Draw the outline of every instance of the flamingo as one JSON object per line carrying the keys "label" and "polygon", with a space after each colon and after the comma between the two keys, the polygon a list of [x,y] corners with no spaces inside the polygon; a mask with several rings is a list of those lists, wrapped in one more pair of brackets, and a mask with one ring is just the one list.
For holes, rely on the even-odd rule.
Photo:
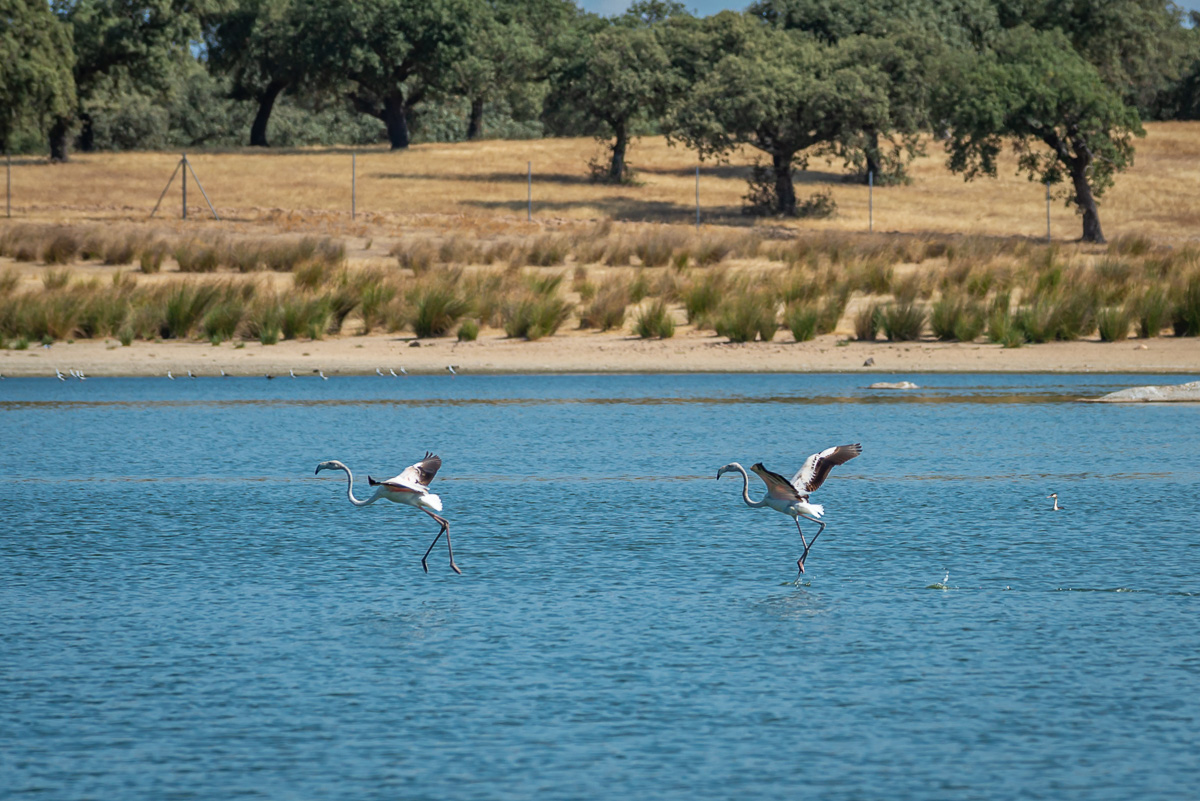
{"label": "flamingo", "polygon": [[343,470],[348,476],[347,493],[350,502],[357,507],[367,506],[382,498],[388,500],[413,506],[426,513],[441,525],[441,529],[422,559],[422,567],[428,574],[427,557],[444,533],[446,537],[451,567],[457,574],[463,573],[455,563],[450,538],[448,521],[434,512],[442,512],[443,506],[439,496],[428,491],[428,486],[435,476],[442,463],[439,457],[427,451],[422,460],[408,467],[396,477],[380,482],[368,476],[368,485],[377,487],[374,494],[366,500],[358,500],[353,493],[353,475],[349,467],[337,460],[322,461],[316,468],[316,473],[329,469]]}
{"label": "flamingo", "polygon": [[1061,511],[1065,510],[1065,507],[1060,507],[1058,504],[1058,497],[1056,492],[1046,497],[1049,498],[1054,499],[1054,504],[1051,511]]}
{"label": "flamingo", "polygon": [[[809,496],[821,486],[834,466],[842,464],[862,453],[862,445],[856,443],[828,448],[807,458],[802,467],[789,481],[781,475],[766,469],[760,461],[750,468],[766,483],[767,495],[761,501],[755,502],[750,499],[748,491],[748,474],[740,464],[735,462],[723,466],[717,472],[717,479],[727,472],[737,471],[742,474],[744,481],[742,497],[746,504],[754,509],[766,507],[788,515],[794,519],[804,547],[803,553],[797,562],[800,575],[805,572],[804,566],[808,553],[826,526],[819,518],[824,515],[823,505],[809,503]],[[818,524],[820,528],[810,543],[806,541],[799,523],[801,517]]]}

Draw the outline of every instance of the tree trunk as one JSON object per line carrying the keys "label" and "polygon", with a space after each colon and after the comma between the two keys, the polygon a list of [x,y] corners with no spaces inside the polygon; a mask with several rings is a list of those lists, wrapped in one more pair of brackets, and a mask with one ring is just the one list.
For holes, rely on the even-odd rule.
{"label": "tree trunk", "polygon": [[408,123],[406,115],[407,110],[403,93],[395,92],[384,98],[382,119],[386,126],[387,134],[392,150],[406,149],[409,145],[409,136]]}
{"label": "tree trunk", "polygon": [[484,99],[481,97],[472,99],[466,135],[466,141],[472,141],[478,139],[482,136],[483,130],[483,121]]}
{"label": "tree trunk", "polygon": [[84,113],[80,115],[80,130],[77,140],[77,147],[80,152],[90,153],[95,150],[93,121],[89,114]]}
{"label": "tree trunk", "polygon": [[69,157],[69,143],[70,119],[60,117],[55,119],[49,133],[49,145],[51,162],[67,162]]}
{"label": "tree trunk", "polygon": [[267,136],[267,128],[274,104],[280,94],[286,86],[285,82],[275,81],[270,83],[263,93],[258,98],[258,109],[250,133],[250,146],[269,147]]}
{"label": "tree trunk", "polygon": [[1102,232],[1095,199],[1087,179],[1087,169],[1090,161],[1082,157],[1077,157],[1071,161],[1071,172],[1075,193],[1076,204],[1082,215],[1083,221],[1083,231],[1081,241],[1101,244],[1107,242]]}
{"label": "tree trunk", "polygon": [[614,125],[616,137],[611,149],[612,154],[607,178],[612,183],[620,183],[624,181],[626,176],[626,153],[628,145],[628,133],[627,124]]}
{"label": "tree trunk", "polygon": [[777,153],[772,154],[776,194],[776,209],[779,214],[793,217],[796,213],[796,198],[792,175],[792,164],[794,153]]}

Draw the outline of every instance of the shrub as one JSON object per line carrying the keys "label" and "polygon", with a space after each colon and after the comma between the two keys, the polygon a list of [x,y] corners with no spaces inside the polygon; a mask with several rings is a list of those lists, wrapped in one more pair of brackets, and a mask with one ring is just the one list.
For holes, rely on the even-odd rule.
{"label": "shrub", "polygon": [[855,318],[855,338],[859,341],[876,341],[881,321],[881,310],[877,304],[870,304],[859,311]]}
{"label": "shrub", "polygon": [[143,245],[137,255],[140,270],[144,273],[150,274],[159,272],[167,250],[166,245],[160,242]]}
{"label": "shrub", "polygon": [[919,340],[923,331],[927,316],[924,310],[915,304],[897,302],[886,305],[881,314],[881,322],[886,338],[890,341],[912,341]]}
{"label": "shrub", "polygon": [[193,239],[176,246],[172,254],[178,263],[181,272],[214,272],[220,264],[220,254],[217,246],[203,243]]}
{"label": "shrub", "polygon": [[57,264],[68,264],[74,262],[81,247],[81,241],[79,235],[72,230],[63,228],[53,231],[42,247],[41,256],[43,262],[48,265]]}
{"label": "shrub", "polygon": [[820,310],[813,303],[797,303],[786,308],[784,315],[784,324],[791,332],[796,342],[808,341],[816,337],[818,321],[820,316]]}
{"label": "shrub", "polygon": [[654,338],[664,339],[673,337],[675,330],[675,322],[664,300],[660,298],[641,310],[637,317],[634,328],[634,332],[643,339]]}

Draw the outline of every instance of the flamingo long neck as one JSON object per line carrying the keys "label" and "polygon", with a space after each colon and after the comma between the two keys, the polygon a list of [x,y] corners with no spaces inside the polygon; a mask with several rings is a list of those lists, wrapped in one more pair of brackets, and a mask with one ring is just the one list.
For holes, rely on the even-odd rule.
{"label": "flamingo long neck", "polygon": [[766,506],[766,501],[765,497],[762,501],[756,502],[752,501],[748,492],[749,481],[747,471],[739,464],[734,462],[733,466],[740,472],[743,477],[743,490],[742,494],[744,502],[749,506],[753,508],[761,508]]}
{"label": "flamingo long neck", "polygon": [[350,502],[357,507],[362,507],[371,504],[377,500],[379,496],[377,495],[365,500],[360,500],[355,497],[353,493],[353,476],[349,467],[341,463],[340,469],[344,470],[347,475],[347,495]]}

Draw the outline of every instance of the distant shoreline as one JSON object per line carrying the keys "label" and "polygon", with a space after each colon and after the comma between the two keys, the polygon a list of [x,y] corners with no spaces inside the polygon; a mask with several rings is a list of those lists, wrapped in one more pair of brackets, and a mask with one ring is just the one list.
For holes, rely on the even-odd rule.
{"label": "distant shoreline", "polygon": [[476,342],[458,342],[451,338],[420,340],[420,347],[411,347],[412,338],[392,335],[349,336],[320,340],[289,340],[268,347],[252,341],[240,347],[230,343],[215,346],[200,342],[137,342],[125,348],[113,340],[79,340],[46,348],[33,344],[26,350],[0,350],[0,373],[7,377],[53,376],[55,371],[81,370],[91,376],[154,376],[219,375],[221,370],[231,375],[317,375],[375,375],[378,368],[387,378],[404,368],[411,374],[448,374],[447,365],[464,374],[776,373],[839,372],[903,376],[924,373],[1055,373],[1200,374],[1200,340],[1193,338],[1162,338],[1104,343],[1094,340],[1048,343],[1007,349],[990,343],[896,342],[858,343],[827,335],[800,344],[788,340],[735,344],[705,332],[683,332],[668,340],[643,340],[626,335],[571,332],[531,342],[505,338],[500,332],[484,332]]}

